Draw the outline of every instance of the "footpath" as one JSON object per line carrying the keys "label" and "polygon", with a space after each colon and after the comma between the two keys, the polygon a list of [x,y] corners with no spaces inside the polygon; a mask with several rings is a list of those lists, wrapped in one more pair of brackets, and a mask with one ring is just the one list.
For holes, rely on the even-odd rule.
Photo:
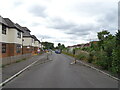
{"label": "footpath", "polygon": [[3,82],[9,78],[17,73],[21,70],[29,65],[34,62],[38,60],[42,61],[41,62],[45,60],[46,60],[46,53],[43,53],[45,54],[33,56],[30,58],[20,62],[11,64],[6,66],[2,68],[2,82]]}

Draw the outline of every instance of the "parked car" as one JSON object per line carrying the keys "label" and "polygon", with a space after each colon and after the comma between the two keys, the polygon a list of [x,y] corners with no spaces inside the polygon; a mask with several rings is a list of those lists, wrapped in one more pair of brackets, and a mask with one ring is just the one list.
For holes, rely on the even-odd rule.
{"label": "parked car", "polygon": [[57,54],[61,54],[61,50],[55,50],[56,55]]}

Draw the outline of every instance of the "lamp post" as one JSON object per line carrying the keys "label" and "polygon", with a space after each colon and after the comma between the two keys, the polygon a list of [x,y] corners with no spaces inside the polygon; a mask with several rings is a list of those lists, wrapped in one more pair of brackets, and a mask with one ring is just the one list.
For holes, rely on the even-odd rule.
{"label": "lamp post", "polygon": [[43,45],[42,44],[44,37],[42,37],[41,40],[41,48],[43,51]]}
{"label": "lamp post", "polygon": [[23,53],[23,43],[24,39],[22,39],[22,55]]}

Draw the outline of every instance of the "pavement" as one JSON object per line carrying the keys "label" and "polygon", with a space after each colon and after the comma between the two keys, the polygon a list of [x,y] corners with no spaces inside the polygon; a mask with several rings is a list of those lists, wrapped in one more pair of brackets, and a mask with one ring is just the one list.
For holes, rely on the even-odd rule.
{"label": "pavement", "polygon": [[[12,80],[6,84],[3,88],[118,88],[118,81],[102,73],[98,72],[95,70],[87,67],[80,63],[74,64],[71,65],[71,63],[74,59],[66,55],[62,54],[57,54],[53,53],[53,54],[49,56],[49,59],[53,60],[48,62],[47,62],[43,64],[42,65],[40,60],[35,64],[21,74],[17,77]],[[38,56],[36,59],[40,58],[42,56]],[[16,70],[16,68],[13,68],[13,70]],[[9,70],[13,71],[11,69],[7,70],[10,72]],[[43,56],[44,58],[44,55]],[[35,58],[34,59],[35,61]]]}
{"label": "pavement", "polygon": [[34,61],[41,60],[41,62],[45,60],[46,59],[46,55],[44,54],[40,55],[37,55],[33,56],[30,58],[29,58],[26,60],[16,63],[11,64],[6,66],[3,68],[2,69],[2,82],[3,82],[18,72],[29,65],[30,64],[34,62]]}

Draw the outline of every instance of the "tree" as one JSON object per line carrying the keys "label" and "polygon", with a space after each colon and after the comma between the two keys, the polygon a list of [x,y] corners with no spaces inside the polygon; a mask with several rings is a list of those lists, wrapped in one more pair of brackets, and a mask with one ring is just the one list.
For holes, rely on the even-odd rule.
{"label": "tree", "polygon": [[108,30],[103,30],[102,32],[98,32],[98,36],[97,34],[99,41],[99,43],[98,44],[100,49],[104,49],[103,44],[104,40],[107,38],[110,33],[111,32],[106,31]]}
{"label": "tree", "polygon": [[63,43],[61,46],[61,49],[64,49],[65,47],[65,45]]}
{"label": "tree", "polygon": [[61,50],[65,48],[65,45],[60,43],[58,43],[58,47],[57,45],[58,49],[62,49]]}
{"label": "tree", "polygon": [[48,42],[42,42],[42,44],[44,47],[44,49],[54,49],[54,43]]}
{"label": "tree", "polygon": [[98,38],[101,42],[102,41],[108,36],[110,32],[106,31],[108,30],[103,30],[102,32],[98,32]]}
{"label": "tree", "polygon": [[120,74],[120,30],[118,30],[118,33],[116,35],[116,46],[114,50],[113,49],[112,57],[113,61],[112,62],[112,71],[115,73]]}
{"label": "tree", "polygon": [[61,45],[61,43],[58,43],[58,47],[62,46]]}
{"label": "tree", "polygon": [[120,46],[120,30],[118,30],[118,33],[116,35],[116,45],[119,46]]}

